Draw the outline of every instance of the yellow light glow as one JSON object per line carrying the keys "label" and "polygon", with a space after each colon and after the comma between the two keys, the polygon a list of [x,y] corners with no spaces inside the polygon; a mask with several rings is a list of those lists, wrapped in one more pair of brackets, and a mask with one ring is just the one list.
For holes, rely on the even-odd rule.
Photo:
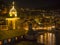
{"label": "yellow light glow", "polygon": [[20,18],[18,18],[6,18],[6,20],[16,20]]}
{"label": "yellow light glow", "polygon": [[52,28],[55,28],[55,26],[52,26]]}
{"label": "yellow light glow", "polygon": [[34,28],[36,27],[31,28],[34,30],[41,30],[39,29],[48,30],[53,30],[51,29],[56,27],[54,26],[50,26],[46,27],[48,26],[44,27],[41,27],[37,26],[39,27]]}
{"label": "yellow light glow", "polygon": [[32,29],[35,30],[34,26]]}
{"label": "yellow light glow", "polygon": [[12,3],[13,5],[11,9],[10,8],[9,15],[12,16],[17,17],[17,12],[14,6],[14,2]]}
{"label": "yellow light glow", "polygon": [[8,42],[11,42],[11,39],[8,39]]}
{"label": "yellow light glow", "polygon": [[28,30],[30,30],[26,27],[23,29]]}
{"label": "yellow light glow", "polygon": [[2,45],[2,41],[0,41],[0,45]]}
{"label": "yellow light glow", "polygon": [[16,37],[15,39],[17,40],[19,38]]}

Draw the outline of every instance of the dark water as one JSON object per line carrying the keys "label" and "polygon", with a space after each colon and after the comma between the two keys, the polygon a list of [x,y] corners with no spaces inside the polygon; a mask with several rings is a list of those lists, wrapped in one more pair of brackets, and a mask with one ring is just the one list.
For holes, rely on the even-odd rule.
{"label": "dark water", "polygon": [[[18,45],[41,45],[41,44],[44,45],[42,44],[47,45],[56,45],[56,35],[53,33],[45,33],[43,34],[38,36],[37,39],[37,43],[32,41],[23,41],[17,44]],[[39,44],[38,44],[38,43],[39,43]]]}
{"label": "dark water", "polygon": [[45,45],[56,45],[56,38],[54,33],[46,33],[42,35],[40,35],[37,39],[38,44],[39,43],[43,43]]}

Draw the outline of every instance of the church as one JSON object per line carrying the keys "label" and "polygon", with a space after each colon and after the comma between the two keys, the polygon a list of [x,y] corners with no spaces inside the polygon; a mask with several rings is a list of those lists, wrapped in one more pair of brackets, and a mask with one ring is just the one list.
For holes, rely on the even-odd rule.
{"label": "church", "polygon": [[5,25],[1,25],[0,29],[3,30],[13,30],[17,29],[18,25],[17,27],[18,21],[20,18],[17,17],[17,11],[14,6],[15,2],[12,2],[12,6],[10,10],[9,9],[9,13],[8,16],[10,17],[6,17],[5,20],[6,24]]}

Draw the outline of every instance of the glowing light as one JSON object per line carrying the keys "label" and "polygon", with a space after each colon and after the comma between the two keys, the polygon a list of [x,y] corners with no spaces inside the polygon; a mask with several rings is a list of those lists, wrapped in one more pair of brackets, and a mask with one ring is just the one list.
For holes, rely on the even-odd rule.
{"label": "glowing light", "polygon": [[35,30],[34,26],[32,29]]}
{"label": "glowing light", "polygon": [[42,23],[37,23],[40,24]]}
{"label": "glowing light", "polygon": [[11,39],[8,39],[8,42],[11,42]]}
{"label": "glowing light", "polygon": [[53,30],[51,29],[56,27],[55,26],[51,26],[45,27],[41,27],[37,26],[39,27],[34,28],[36,27],[31,28],[34,30],[38,30],[42,29],[47,30]]}
{"label": "glowing light", "polygon": [[16,37],[15,39],[17,40],[19,38]]}
{"label": "glowing light", "polygon": [[23,29],[28,30],[28,28],[26,27]]}
{"label": "glowing light", "polygon": [[6,18],[6,20],[12,20],[13,21],[18,19],[20,18]]}
{"label": "glowing light", "polygon": [[12,18],[12,16],[17,17],[17,12],[14,6],[14,2],[11,4],[13,4],[12,8],[10,10],[9,14]]}
{"label": "glowing light", "polygon": [[2,41],[0,41],[0,45],[2,45]]}
{"label": "glowing light", "polygon": [[52,28],[55,28],[55,26],[52,26]]}

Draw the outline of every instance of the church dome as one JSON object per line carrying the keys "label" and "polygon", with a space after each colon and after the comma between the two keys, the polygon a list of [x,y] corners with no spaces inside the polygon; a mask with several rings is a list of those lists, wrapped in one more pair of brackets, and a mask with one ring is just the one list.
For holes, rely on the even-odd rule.
{"label": "church dome", "polygon": [[14,6],[14,2],[12,3],[13,5],[11,9],[10,8],[9,15],[12,17],[17,17],[17,11]]}

